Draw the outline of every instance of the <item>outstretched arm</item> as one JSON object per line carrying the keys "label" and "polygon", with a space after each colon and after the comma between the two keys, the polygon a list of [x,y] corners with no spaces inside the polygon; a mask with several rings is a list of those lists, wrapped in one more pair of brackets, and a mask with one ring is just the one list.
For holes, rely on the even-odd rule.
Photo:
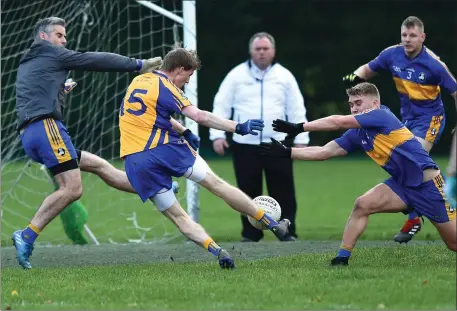
{"label": "outstretched arm", "polygon": [[187,117],[204,126],[211,128],[225,131],[234,133],[236,128],[237,122],[219,117],[212,113],[207,111],[201,110],[194,106],[188,106],[183,108],[182,113]]}
{"label": "outstretched arm", "polygon": [[324,146],[312,147],[296,148],[292,148],[291,157],[292,159],[301,160],[326,160],[333,157],[344,156],[348,154],[347,151],[340,147],[335,141],[331,141]]}
{"label": "outstretched arm", "polygon": [[365,64],[361,66],[356,70],[355,69],[354,74],[360,78],[366,81],[372,78],[377,74],[375,71],[371,70],[368,64]]}
{"label": "outstretched arm", "polygon": [[182,113],[186,116],[200,124],[210,128],[221,130],[228,132],[236,133],[242,135],[250,134],[254,135],[258,135],[256,131],[260,131],[264,128],[263,120],[249,120],[243,123],[238,123],[234,121],[222,118],[221,118],[210,112],[198,109],[197,107],[190,105],[192,106],[187,106],[182,109]]}
{"label": "outstretched arm", "polygon": [[273,129],[278,132],[282,132],[294,137],[299,134],[303,132],[316,131],[335,131],[335,130],[359,128],[361,127],[359,123],[354,116],[350,115],[335,115],[315,120],[308,123],[293,123],[279,119],[273,121]]}
{"label": "outstretched arm", "polygon": [[347,151],[341,147],[334,141],[329,142],[324,147],[318,146],[297,148],[293,148],[287,147],[283,144],[275,139],[271,138],[272,143],[261,143],[261,154],[271,156],[282,158],[282,157],[295,159],[298,160],[316,161],[325,160],[334,157],[347,155]]}
{"label": "outstretched arm", "polygon": [[141,73],[151,71],[159,68],[162,62],[161,56],[144,60],[135,59],[113,53],[99,52],[87,52],[83,53],[70,50],[63,48],[54,47],[57,49],[57,56],[61,63],[62,68],[70,70],[102,71],[105,72],[131,72],[138,71]]}

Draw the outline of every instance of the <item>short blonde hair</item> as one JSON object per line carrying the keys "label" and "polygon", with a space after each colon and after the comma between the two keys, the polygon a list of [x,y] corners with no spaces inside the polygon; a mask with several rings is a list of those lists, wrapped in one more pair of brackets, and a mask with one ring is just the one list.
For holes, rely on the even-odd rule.
{"label": "short blonde hair", "polygon": [[424,25],[423,23],[418,17],[414,16],[408,16],[403,22],[401,26],[403,27],[410,28],[415,27],[419,28],[423,33],[424,29]]}
{"label": "short blonde hair", "polygon": [[365,82],[358,84],[353,87],[346,90],[347,95],[350,96],[363,96],[367,95],[374,96],[378,98],[380,98],[380,96],[379,92],[377,88],[374,84],[366,82]]}
{"label": "short blonde hair", "polygon": [[195,50],[188,50],[184,48],[178,47],[168,52],[164,58],[162,65],[160,69],[164,71],[170,72],[178,68],[183,67],[186,71],[191,69],[196,70],[200,69],[201,65],[200,60]]}

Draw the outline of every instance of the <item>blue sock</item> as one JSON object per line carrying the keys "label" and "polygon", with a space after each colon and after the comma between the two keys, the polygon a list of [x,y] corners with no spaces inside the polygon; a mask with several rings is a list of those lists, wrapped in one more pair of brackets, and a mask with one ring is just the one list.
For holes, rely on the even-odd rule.
{"label": "blue sock", "polygon": [[420,216],[416,213],[418,212],[413,211],[408,214],[408,219],[411,220],[418,218]]}
{"label": "blue sock", "polygon": [[33,244],[36,239],[37,238],[39,233],[39,229],[30,224],[30,225],[25,228],[22,232],[21,236],[24,241],[28,243]]}
{"label": "blue sock", "polygon": [[348,247],[346,247],[343,245],[342,244],[338,252],[337,257],[350,257],[352,252],[352,249]]}
{"label": "blue sock", "polygon": [[[263,213],[263,215],[258,221],[262,223],[270,230],[274,227],[278,226],[279,224],[268,215],[265,213]],[[262,210],[261,212],[263,212]]]}

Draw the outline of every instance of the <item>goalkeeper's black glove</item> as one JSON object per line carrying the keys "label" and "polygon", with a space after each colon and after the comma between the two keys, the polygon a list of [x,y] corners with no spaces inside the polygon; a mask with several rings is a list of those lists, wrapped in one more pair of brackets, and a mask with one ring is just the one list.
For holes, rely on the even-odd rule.
{"label": "goalkeeper's black glove", "polygon": [[350,88],[360,83],[365,82],[367,81],[357,76],[356,74],[352,73],[343,77],[343,82],[347,88]]}
{"label": "goalkeeper's black glove", "polygon": [[274,120],[272,125],[274,131],[286,133],[288,134],[286,138],[288,139],[292,138],[292,139],[296,137],[300,133],[304,132],[303,125],[305,123],[293,123],[279,119],[275,119],[277,120]]}
{"label": "goalkeeper's black glove", "polygon": [[291,158],[291,153],[292,151],[290,147],[287,147],[280,142],[274,139],[275,138],[270,138],[272,142],[270,143],[261,143],[260,148],[260,154],[266,156],[270,156],[282,158]]}

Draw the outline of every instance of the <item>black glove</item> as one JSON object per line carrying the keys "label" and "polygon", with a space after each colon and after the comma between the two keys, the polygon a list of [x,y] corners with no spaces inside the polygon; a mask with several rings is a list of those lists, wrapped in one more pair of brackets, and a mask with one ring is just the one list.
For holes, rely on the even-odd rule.
{"label": "black glove", "polygon": [[367,81],[359,77],[353,73],[352,73],[343,77],[343,82],[347,88],[350,88],[360,83],[365,82]]}
{"label": "black glove", "polygon": [[279,119],[275,119],[277,120],[274,120],[272,125],[274,131],[286,133],[288,134],[286,138],[287,139],[292,139],[299,134],[303,132],[304,132],[303,125],[305,123],[293,123]]}
{"label": "black glove", "polygon": [[282,158],[291,158],[291,153],[292,151],[290,147],[287,147],[280,142],[276,140],[273,138],[271,138],[272,143],[261,143],[260,146],[260,154],[266,156],[270,156]]}

